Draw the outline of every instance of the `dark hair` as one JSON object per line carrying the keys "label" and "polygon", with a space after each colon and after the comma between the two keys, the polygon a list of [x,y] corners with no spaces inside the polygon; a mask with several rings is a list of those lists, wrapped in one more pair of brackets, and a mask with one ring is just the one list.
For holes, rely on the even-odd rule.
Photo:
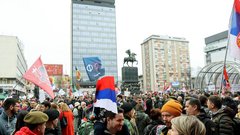
{"label": "dark hair", "polygon": [[151,109],[150,114],[151,115],[149,115],[152,120],[156,120],[160,118],[158,117],[161,117],[161,110],[157,108],[153,108],[155,109]]}
{"label": "dark hair", "polygon": [[195,98],[191,98],[188,100],[186,100],[190,102],[188,103],[193,106],[194,105],[198,106],[197,107],[197,109],[199,112],[201,108],[201,104],[199,100]]}
{"label": "dark hair", "polygon": [[[114,119],[116,115],[116,114],[110,111],[106,111],[105,113],[105,117],[109,117],[110,119]],[[118,108],[118,113],[124,113],[124,110],[120,108]]]}
{"label": "dark hair", "polygon": [[13,98],[8,98],[4,101],[3,106],[4,110],[8,110],[9,109],[11,105],[15,106],[17,102],[17,100]]}
{"label": "dark hair", "polygon": [[222,101],[220,97],[215,95],[211,95],[208,99],[209,101],[213,103],[216,108],[220,109],[222,106]]}
{"label": "dark hair", "polygon": [[202,95],[199,97],[199,100],[201,104],[201,106],[204,106],[206,103],[208,99],[206,96]]}
{"label": "dark hair", "polygon": [[26,123],[25,125],[32,131],[37,128],[37,126],[40,124],[30,124]]}
{"label": "dark hair", "polygon": [[120,94],[116,96],[120,98],[123,99],[123,96]]}
{"label": "dark hair", "polygon": [[226,106],[231,108],[234,112],[235,113],[239,112],[237,111],[238,109],[237,110],[237,105],[236,101],[235,101],[230,97],[226,97],[222,100],[222,104]]}
{"label": "dark hair", "polygon": [[23,110],[21,111],[17,114],[17,118],[16,125],[14,133],[18,131],[24,126],[25,126],[25,123],[23,119],[24,119],[24,118],[28,113],[28,111]]}
{"label": "dark hair", "polygon": [[43,106],[48,107],[49,110],[51,107],[51,103],[49,101],[45,101],[40,104],[45,105]]}

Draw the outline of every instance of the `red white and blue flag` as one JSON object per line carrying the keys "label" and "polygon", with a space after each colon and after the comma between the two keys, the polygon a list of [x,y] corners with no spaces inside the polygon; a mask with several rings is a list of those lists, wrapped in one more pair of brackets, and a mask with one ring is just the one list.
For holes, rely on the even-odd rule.
{"label": "red white and blue flag", "polygon": [[105,109],[107,110],[117,114],[118,113],[117,111],[116,94],[114,81],[114,77],[112,76],[106,76],[102,78],[101,78],[97,81],[96,88],[95,100],[94,107],[106,108]]}
{"label": "red white and blue flag", "polygon": [[234,3],[231,16],[230,21],[229,31],[229,35],[228,54],[232,57],[236,59],[240,60],[240,1],[238,0],[234,0]]}
{"label": "red white and blue flag", "polygon": [[228,74],[226,70],[226,67],[224,65],[223,76],[224,78],[223,83],[224,87],[228,89],[230,88],[230,86]]}
{"label": "red white and blue flag", "polygon": [[49,78],[49,77],[40,57],[39,57],[31,67],[26,72],[23,76],[23,78],[24,78],[29,81],[40,87],[42,89],[52,98],[54,98],[54,95]]}

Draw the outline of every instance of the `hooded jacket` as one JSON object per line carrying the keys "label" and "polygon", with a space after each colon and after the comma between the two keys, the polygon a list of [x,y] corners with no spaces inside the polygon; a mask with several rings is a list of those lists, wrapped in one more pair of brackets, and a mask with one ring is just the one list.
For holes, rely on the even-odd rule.
{"label": "hooded jacket", "polygon": [[8,117],[8,116],[4,110],[0,116],[0,135],[9,135],[13,132],[15,128],[16,122],[17,119],[15,115],[11,117]]}
{"label": "hooded jacket", "polygon": [[34,133],[28,128],[28,127],[23,127],[13,135],[38,135]]}

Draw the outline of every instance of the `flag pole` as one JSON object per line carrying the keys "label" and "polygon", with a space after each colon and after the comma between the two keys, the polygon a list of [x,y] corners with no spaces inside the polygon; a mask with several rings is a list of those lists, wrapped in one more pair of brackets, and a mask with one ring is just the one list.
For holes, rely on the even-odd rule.
{"label": "flag pole", "polygon": [[220,84],[222,85],[220,85],[219,96],[221,94],[220,91],[221,93],[223,82],[224,69],[226,65],[226,63],[227,55],[229,43],[229,31],[228,33],[228,38],[227,42],[225,55],[223,63],[222,75]]}

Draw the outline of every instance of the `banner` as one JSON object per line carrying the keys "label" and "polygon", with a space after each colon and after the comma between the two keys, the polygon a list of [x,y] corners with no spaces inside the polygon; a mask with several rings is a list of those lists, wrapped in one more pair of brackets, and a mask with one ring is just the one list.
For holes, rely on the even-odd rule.
{"label": "banner", "polygon": [[84,65],[88,76],[90,81],[95,81],[100,77],[105,75],[105,68],[102,68],[101,60],[97,57],[85,57],[87,58],[83,58]]}
{"label": "banner", "polygon": [[31,67],[27,71],[23,76],[23,78],[33,83],[38,86],[42,89],[49,95],[50,95],[51,98],[54,98],[54,94],[51,86],[47,72],[44,65],[43,64],[41,58],[39,57]]}

